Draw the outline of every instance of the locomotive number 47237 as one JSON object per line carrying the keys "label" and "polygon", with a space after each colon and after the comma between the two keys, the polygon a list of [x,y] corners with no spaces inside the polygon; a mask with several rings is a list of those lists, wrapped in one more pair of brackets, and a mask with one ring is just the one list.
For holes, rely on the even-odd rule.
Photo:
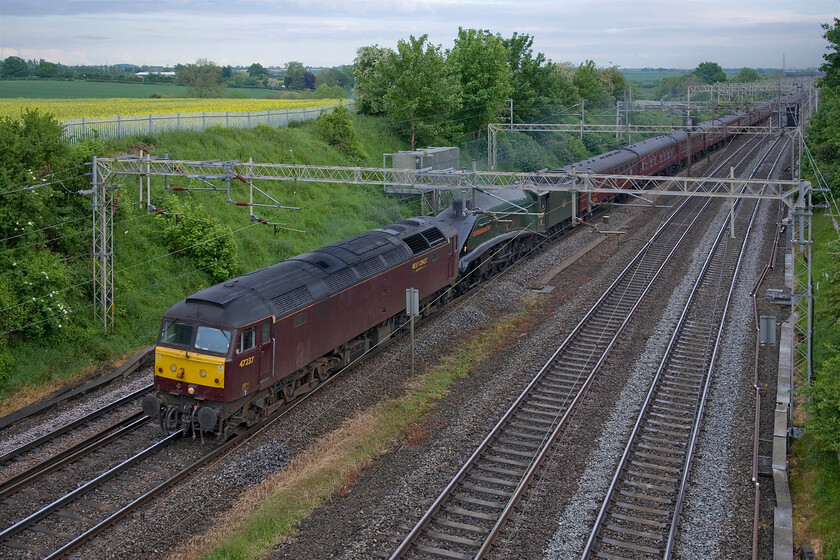
{"label": "locomotive number 47237", "polygon": [[242,367],[246,366],[254,362],[254,356],[251,356],[240,361],[239,366]]}

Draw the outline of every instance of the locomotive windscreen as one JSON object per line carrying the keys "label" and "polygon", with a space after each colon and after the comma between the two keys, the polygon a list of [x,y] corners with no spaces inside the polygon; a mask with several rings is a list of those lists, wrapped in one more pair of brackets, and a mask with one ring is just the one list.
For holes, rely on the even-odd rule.
{"label": "locomotive windscreen", "polygon": [[192,346],[195,350],[226,354],[230,346],[231,332],[220,328],[202,325],[196,326],[192,324],[180,321],[164,320],[160,334],[160,344],[184,347]]}

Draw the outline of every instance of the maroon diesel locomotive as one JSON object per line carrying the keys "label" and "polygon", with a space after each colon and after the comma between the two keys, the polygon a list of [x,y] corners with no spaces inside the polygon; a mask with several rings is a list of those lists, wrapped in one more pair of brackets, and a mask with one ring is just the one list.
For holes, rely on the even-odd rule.
{"label": "maroon diesel locomotive", "polygon": [[156,392],[144,398],[142,408],[150,417],[159,419],[166,430],[179,429],[227,438],[240,427],[252,425],[315,386],[398,329],[405,320],[405,289],[418,288],[422,307],[445,305],[458,273],[458,231],[436,218],[416,217],[359,235],[202,290],[171,307],[164,315],[154,357]]}

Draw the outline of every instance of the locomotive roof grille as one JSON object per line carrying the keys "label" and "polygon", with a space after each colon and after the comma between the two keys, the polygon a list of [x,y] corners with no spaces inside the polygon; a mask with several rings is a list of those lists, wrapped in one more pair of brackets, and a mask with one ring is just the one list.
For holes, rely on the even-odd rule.
{"label": "locomotive roof grille", "polygon": [[441,231],[437,227],[433,227],[420,233],[428,242],[431,247],[434,247],[441,244],[445,241],[445,237]]}
{"label": "locomotive roof grille", "polygon": [[378,255],[355,265],[354,267],[360,278],[366,278],[375,275],[383,270],[383,265],[382,260]]}
{"label": "locomotive roof grille", "polygon": [[382,254],[382,258],[383,258],[387,266],[391,267],[400,264],[404,260],[407,255],[402,247],[395,247]]}
{"label": "locomotive roof grille", "polygon": [[338,292],[356,283],[357,281],[355,271],[350,267],[346,267],[346,268],[327,276],[323,279],[328,288],[333,292]]}
{"label": "locomotive roof grille", "polygon": [[306,306],[314,302],[313,298],[307,286],[302,286],[279,296],[272,298],[272,304],[274,305],[277,316],[284,316],[295,310]]}
{"label": "locomotive roof grille", "polygon": [[403,240],[410,248],[413,254],[418,254],[430,248],[429,242],[423,237],[421,233],[417,233],[407,237]]}

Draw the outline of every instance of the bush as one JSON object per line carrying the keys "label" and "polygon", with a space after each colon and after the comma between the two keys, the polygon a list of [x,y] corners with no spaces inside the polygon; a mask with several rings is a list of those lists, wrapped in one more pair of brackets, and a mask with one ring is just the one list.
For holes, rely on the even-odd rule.
{"label": "bush", "polygon": [[337,106],[330,112],[323,111],[317,120],[316,125],[319,135],[328,143],[333,146],[337,147],[345,153],[355,158],[364,158],[362,150],[356,139],[355,129],[349,115],[347,107],[343,106]]}
{"label": "bush", "polygon": [[0,328],[3,332],[12,331],[12,335],[41,336],[61,329],[66,326],[66,316],[70,311],[67,298],[70,282],[67,268],[57,255],[47,249],[29,252],[22,260],[7,254],[3,260],[4,269],[0,281],[0,305],[5,310],[0,317]]}
{"label": "bush", "polygon": [[170,250],[193,260],[196,267],[207,272],[214,282],[221,282],[235,275],[236,271],[236,248],[231,229],[221,223],[219,219],[212,216],[201,205],[188,203],[180,198],[172,196],[167,199],[165,208],[172,215],[156,217],[162,221],[163,232]]}

